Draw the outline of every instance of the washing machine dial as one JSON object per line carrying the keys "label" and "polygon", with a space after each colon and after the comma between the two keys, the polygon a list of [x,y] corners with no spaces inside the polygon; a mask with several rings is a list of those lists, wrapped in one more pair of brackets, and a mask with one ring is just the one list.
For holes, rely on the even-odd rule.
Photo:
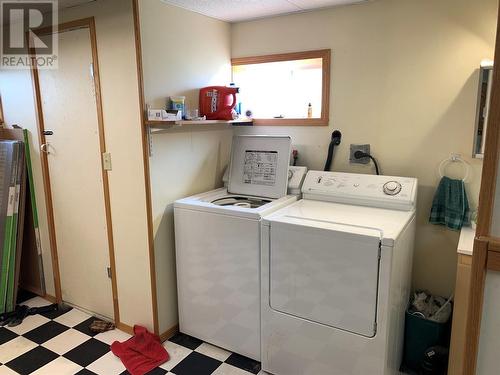
{"label": "washing machine dial", "polygon": [[383,186],[383,190],[386,195],[396,195],[401,191],[402,187],[402,186],[399,182],[395,181],[388,181],[390,182],[386,182]]}

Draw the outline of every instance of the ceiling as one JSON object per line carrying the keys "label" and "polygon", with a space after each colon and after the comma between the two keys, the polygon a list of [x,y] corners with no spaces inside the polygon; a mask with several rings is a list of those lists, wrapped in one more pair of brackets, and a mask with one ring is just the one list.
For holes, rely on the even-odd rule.
{"label": "ceiling", "polygon": [[[86,4],[91,2],[95,2],[97,0],[59,0],[58,3],[59,10],[70,8]],[[10,16],[10,22],[17,22],[22,18],[22,14],[15,17]],[[0,26],[3,26],[3,20],[4,19],[0,18]]]}
{"label": "ceiling", "polygon": [[322,8],[365,2],[370,0],[161,0],[162,2],[173,5],[211,17],[229,22],[236,22],[279,15],[301,12]]}

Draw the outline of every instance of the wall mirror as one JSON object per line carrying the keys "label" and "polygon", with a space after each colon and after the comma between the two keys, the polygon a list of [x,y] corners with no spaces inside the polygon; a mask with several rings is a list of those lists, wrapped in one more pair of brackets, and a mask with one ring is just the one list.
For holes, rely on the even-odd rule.
{"label": "wall mirror", "polygon": [[477,108],[474,136],[473,157],[476,158],[483,158],[485,143],[486,130],[488,121],[488,114],[490,105],[491,91],[493,75],[493,61],[483,61],[480,68],[479,81]]}

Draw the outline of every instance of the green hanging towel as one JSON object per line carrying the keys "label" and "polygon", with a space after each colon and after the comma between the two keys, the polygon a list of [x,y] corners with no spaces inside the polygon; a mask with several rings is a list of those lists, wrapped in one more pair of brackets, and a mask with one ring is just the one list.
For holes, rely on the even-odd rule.
{"label": "green hanging towel", "polygon": [[469,225],[469,206],[464,182],[461,180],[451,179],[445,176],[441,180],[433,200],[429,220],[431,224],[444,225],[453,230],[460,230],[465,225]]}

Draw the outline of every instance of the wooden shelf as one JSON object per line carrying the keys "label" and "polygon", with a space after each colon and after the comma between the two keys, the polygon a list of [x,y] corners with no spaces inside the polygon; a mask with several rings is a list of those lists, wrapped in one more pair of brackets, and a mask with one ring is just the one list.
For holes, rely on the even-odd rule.
{"label": "wooden shelf", "polygon": [[188,125],[193,126],[213,125],[220,124],[225,124],[237,126],[237,125],[250,126],[254,123],[252,119],[238,119],[229,121],[223,120],[188,120],[166,121],[150,120],[146,120],[145,124],[152,129],[164,130],[176,127],[180,127]]}
{"label": "wooden shelf", "polygon": [[145,123],[148,126],[160,126],[175,125],[176,121],[170,121],[152,120],[146,120]]}

